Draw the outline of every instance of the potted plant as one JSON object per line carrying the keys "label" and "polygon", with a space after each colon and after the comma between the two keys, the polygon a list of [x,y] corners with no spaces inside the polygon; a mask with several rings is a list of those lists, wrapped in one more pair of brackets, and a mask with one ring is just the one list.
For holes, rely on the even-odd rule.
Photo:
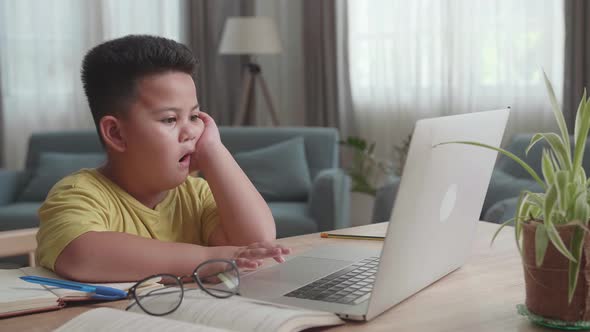
{"label": "potted plant", "polygon": [[590,101],[584,93],[577,111],[573,139],[573,145],[551,84],[544,73],[544,78],[555,118],[559,126],[560,134],[552,133],[538,133],[533,136],[525,152],[529,151],[537,142],[544,141],[548,146],[543,150],[541,161],[542,177],[520,158],[506,150],[475,142],[446,142],[441,144],[457,143],[475,145],[495,150],[512,159],[525,169],[543,188],[543,192],[524,191],[520,194],[514,218],[504,222],[493,237],[492,242],[500,230],[508,224],[513,223],[517,244],[523,262],[526,290],[526,299],[525,306],[519,306],[519,312],[540,324],[569,329],[590,327],[590,298],[589,294],[590,278],[590,239],[587,234],[590,214],[590,180],[587,176],[582,164],[590,123]]}
{"label": "potted plant", "polygon": [[345,141],[341,141],[340,144],[346,147],[349,153],[346,170],[351,179],[350,215],[350,219],[353,226],[363,225],[369,223],[371,218],[376,192],[384,177],[393,172],[393,168],[390,162],[380,160],[374,155],[375,146],[375,142],[369,143],[364,139],[354,136],[349,136]]}

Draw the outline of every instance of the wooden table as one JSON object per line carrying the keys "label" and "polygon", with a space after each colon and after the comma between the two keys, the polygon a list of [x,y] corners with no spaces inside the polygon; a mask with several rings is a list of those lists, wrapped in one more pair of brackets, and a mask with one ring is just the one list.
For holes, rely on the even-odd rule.
{"label": "wooden table", "polygon": [[[465,266],[435,283],[424,290],[387,311],[368,323],[351,322],[346,325],[327,329],[329,331],[428,331],[541,331],[545,329],[530,324],[527,319],[517,314],[515,305],[524,301],[524,287],[523,272],[512,229],[507,229],[501,232],[491,248],[490,241],[498,225],[480,222],[477,228],[477,234],[471,258]],[[88,305],[73,305],[61,310],[0,320],[0,331],[51,331],[82,312],[101,306],[125,308],[127,301],[114,302]],[[317,233],[278,240],[279,243],[292,247],[296,254],[321,244],[350,242],[356,245],[380,247],[383,242],[377,241],[345,240],[339,239],[321,239]],[[385,229],[386,223],[362,226],[363,228],[376,230]]]}

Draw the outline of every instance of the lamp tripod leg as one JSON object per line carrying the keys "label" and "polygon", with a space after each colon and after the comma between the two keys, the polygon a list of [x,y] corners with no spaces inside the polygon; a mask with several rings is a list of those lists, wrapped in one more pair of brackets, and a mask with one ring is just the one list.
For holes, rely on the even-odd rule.
{"label": "lamp tripod leg", "polygon": [[253,77],[250,71],[246,70],[242,82],[242,90],[240,100],[239,111],[236,115],[234,119],[233,125],[237,126],[245,123],[250,101],[252,86]]}
{"label": "lamp tripod leg", "polygon": [[278,116],[273,106],[271,96],[263,76],[260,74],[261,75],[257,75],[259,79],[262,89],[262,91],[266,101],[273,125],[276,126],[280,125],[278,118]]}

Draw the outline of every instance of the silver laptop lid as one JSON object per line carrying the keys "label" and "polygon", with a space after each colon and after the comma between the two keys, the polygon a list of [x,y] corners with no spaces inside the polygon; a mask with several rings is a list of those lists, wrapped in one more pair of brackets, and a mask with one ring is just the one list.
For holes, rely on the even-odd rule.
{"label": "silver laptop lid", "polygon": [[421,120],[416,123],[397,197],[381,255],[381,259],[367,313],[367,320],[372,318],[464,264],[470,251],[475,230],[497,155],[493,150],[462,144],[434,145],[450,141],[475,141],[498,147],[502,140],[510,110],[501,110],[473,113]]}

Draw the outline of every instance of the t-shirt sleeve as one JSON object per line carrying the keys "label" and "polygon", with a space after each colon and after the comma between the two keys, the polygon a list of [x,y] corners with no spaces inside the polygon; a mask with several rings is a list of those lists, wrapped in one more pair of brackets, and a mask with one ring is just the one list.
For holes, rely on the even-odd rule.
{"label": "t-shirt sleeve", "polygon": [[199,205],[199,214],[201,241],[204,245],[208,245],[209,238],[219,223],[219,218],[217,206],[212,193],[208,184],[204,179],[198,178],[195,183]]}
{"label": "t-shirt sleeve", "polygon": [[79,236],[90,231],[107,231],[107,210],[98,198],[96,193],[88,189],[81,188],[71,184],[54,187],[38,211],[39,215],[40,225],[37,237],[38,246],[36,256],[40,265],[55,271],[55,263],[57,258],[68,244]]}

